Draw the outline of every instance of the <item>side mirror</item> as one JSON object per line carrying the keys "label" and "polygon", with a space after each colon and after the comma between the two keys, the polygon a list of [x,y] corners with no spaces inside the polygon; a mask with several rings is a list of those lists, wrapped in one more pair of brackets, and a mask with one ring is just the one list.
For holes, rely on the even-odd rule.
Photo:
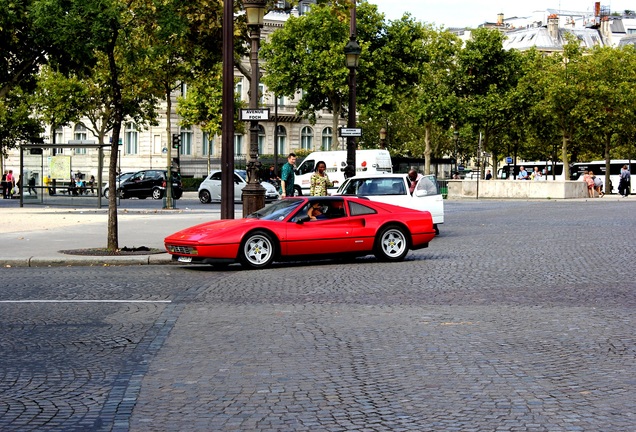
{"label": "side mirror", "polygon": [[296,221],[297,224],[301,224],[301,225],[305,223],[310,221],[310,217],[308,216],[301,216],[303,217],[298,217]]}

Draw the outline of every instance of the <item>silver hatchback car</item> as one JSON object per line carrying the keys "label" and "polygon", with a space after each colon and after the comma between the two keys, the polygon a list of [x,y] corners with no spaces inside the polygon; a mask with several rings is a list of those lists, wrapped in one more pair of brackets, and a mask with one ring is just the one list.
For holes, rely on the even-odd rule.
{"label": "silver hatchback car", "polygon": [[[211,173],[200,185],[198,189],[198,195],[201,203],[209,203],[212,201],[221,201],[221,171],[219,170]],[[245,170],[235,170],[233,178],[234,180],[234,194],[235,202],[241,202],[242,190],[247,184],[247,174]],[[261,182],[261,184],[265,189],[265,200],[268,201],[275,200],[279,198],[278,192],[274,186],[267,182]]]}

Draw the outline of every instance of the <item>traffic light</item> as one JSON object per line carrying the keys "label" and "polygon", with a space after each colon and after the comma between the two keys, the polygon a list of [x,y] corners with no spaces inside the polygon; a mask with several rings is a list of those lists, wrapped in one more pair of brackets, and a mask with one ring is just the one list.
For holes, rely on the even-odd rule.
{"label": "traffic light", "polygon": [[181,143],[181,138],[180,134],[173,134],[172,137],[172,148],[177,149],[178,149]]}

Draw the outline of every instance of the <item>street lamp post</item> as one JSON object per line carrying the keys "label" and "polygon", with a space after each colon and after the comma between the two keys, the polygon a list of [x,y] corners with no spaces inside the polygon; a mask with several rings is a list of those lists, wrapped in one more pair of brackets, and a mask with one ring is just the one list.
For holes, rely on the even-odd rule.
{"label": "street lamp post", "polygon": [[234,151],[233,147],[234,131],[234,72],[233,53],[234,49],[233,38],[234,34],[233,9],[234,2],[225,1],[223,8],[223,78],[222,105],[222,149],[221,162],[222,166],[221,185],[221,219],[234,219]]}
{"label": "street lamp post", "polygon": [[[348,121],[347,128],[356,128],[356,70],[358,66],[359,59],[361,52],[361,48],[356,39],[356,14],[355,1],[351,9],[350,34],[350,38],[344,49],[346,60],[346,65],[350,70],[348,83],[349,91],[349,104]],[[356,141],[354,136],[347,136],[347,166],[345,169],[345,178],[353,177],[355,175],[356,159]]]}
{"label": "street lamp post", "polygon": [[[247,184],[242,191],[243,213],[244,217],[259,210],[264,207],[265,190],[259,180],[259,169],[262,165],[258,158],[258,149],[259,127],[258,120],[250,120],[250,141],[249,160],[247,164]],[[257,109],[259,98],[259,81],[260,75],[258,57],[258,53],[260,45],[260,35],[264,20],[266,0],[246,0],[244,4],[251,42],[250,61],[251,71],[250,94],[250,109]]]}
{"label": "street lamp post", "polygon": [[454,137],[454,144],[455,142],[454,152],[455,168],[451,174],[451,178],[453,178],[455,172],[457,172],[457,157],[458,149],[459,133],[456,129],[453,133]]}

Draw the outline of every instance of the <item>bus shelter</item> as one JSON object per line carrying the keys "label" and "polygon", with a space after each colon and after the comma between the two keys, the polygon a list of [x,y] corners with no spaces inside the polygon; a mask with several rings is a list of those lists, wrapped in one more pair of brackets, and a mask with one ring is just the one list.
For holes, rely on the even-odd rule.
{"label": "bus shelter", "polygon": [[[93,203],[97,209],[108,203],[102,201],[104,148],[110,148],[111,144],[98,144],[92,141],[73,141],[75,142],[49,144],[45,143],[29,144],[21,144],[20,149],[19,191],[20,207],[31,204],[61,206],[67,206],[84,205]],[[76,167],[77,174],[74,174],[73,160],[74,154],[63,154],[51,155],[44,151],[51,148],[60,149],[90,149],[97,150],[97,170],[95,180],[92,184],[77,185],[73,179],[78,175],[83,176]],[[82,154],[82,161],[85,166],[86,155]]]}

